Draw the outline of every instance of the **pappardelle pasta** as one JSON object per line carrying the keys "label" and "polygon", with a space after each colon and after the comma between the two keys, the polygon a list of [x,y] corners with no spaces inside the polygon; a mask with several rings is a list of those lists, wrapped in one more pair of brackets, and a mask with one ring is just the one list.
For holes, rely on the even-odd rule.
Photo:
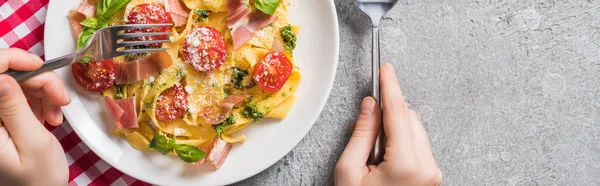
{"label": "pappardelle pasta", "polygon": [[[113,133],[125,139],[136,149],[175,155],[185,162],[199,164],[209,162],[218,168],[222,165],[234,143],[243,143],[247,137],[237,132],[264,118],[284,119],[295,100],[294,93],[299,85],[301,77],[299,69],[294,65],[293,54],[299,28],[289,23],[287,13],[290,0],[124,0],[84,0],[79,7],[69,13],[72,29],[76,35],[79,48],[84,45],[95,30],[113,25],[167,23],[173,26],[129,30],[124,33],[158,33],[171,32],[171,37],[155,34],[129,39],[133,41],[144,41],[144,46],[127,46],[127,49],[152,48],[168,48],[168,50],[139,55],[129,55],[98,62],[82,60],[71,67],[76,81],[87,90],[101,93],[107,107],[117,126]],[[171,40],[165,43],[157,44],[160,40]]]}

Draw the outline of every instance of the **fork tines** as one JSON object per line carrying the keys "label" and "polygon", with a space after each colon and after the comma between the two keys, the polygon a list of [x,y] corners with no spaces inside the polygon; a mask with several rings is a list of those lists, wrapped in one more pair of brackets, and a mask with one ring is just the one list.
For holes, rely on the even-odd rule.
{"label": "fork tines", "polygon": [[[165,36],[169,36],[173,33],[169,32],[141,32],[127,33],[126,30],[140,29],[144,29],[158,27],[172,26],[172,24],[130,24],[128,25],[124,25],[109,27],[110,31],[116,34],[116,47],[121,48],[125,47],[138,46],[146,46],[154,44],[158,44],[162,43],[171,42],[171,40],[155,40],[135,41],[130,41],[125,39],[128,39],[146,37]],[[168,50],[168,48],[157,48],[135,49],[128,49],[126,48],[122,50],[117,50],[118,55],[124,55],[142,53],[153,52],[157,51]]]}

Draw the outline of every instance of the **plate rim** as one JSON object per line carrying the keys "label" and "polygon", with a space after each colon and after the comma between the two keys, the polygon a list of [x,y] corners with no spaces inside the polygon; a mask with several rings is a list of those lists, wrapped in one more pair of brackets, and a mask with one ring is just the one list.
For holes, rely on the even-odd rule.
{"label": "plate rim", "polygon": [[[326,84],[327,88],[326,95],[327,99],[323,99],[319,104],[319,115],[310,121],[310,127],[307,127],[307,131],[304,132],[303,137],[293,141],[294,145],[285,149],[285,153],[277,158],[275,161],[265,164],[264,167],[259,168],[259,171],[255,173],[242,176],[239,180],[226,182],[226,184],[236,183],[247,179],[265,171],[267,169],[275,164],[292,151],[308,134],[312,129],[320,117],[330,97],[337,74],[337,70],[339,63],[340,48],[339,33],[339,19],[337,13],[337,8],[334,0],[327,0],[328,5],[330,10],[330,15],[333,20],[331,20],[333,25],[333,36],[332,40],[335,46],[333,50],[334,54],[334,59],[331,73],[333,76],[332,81],[330,81]],[[70,113],[66,107],[61,108],[67,121],[67,122],[76,134],[87,147],[112,167],[127,175],[139,180],[150,183],[153,183],[140,177],[136,174],[126,170],[121,169],[119,166],[114,166],[118,163],[109,158],[104,158],[106,155],[94,145],[90,142],[88,138],[79,134],[82,132],[80,127],[74,127],[70,124],[74,119],[75,113]],[[47,9],[45,20],[45,22],[51,18],[49,13],[54,6],[50,6],[50,2],[59,1],[57,0],[50,0]],[[44,29],[44,38],[51,37],[51,33],[49,33],[48,29]],[[48,47],[44,47],[44,54],[48,55]],[[44,46],[48,46],[45,39],[43,40]]]}

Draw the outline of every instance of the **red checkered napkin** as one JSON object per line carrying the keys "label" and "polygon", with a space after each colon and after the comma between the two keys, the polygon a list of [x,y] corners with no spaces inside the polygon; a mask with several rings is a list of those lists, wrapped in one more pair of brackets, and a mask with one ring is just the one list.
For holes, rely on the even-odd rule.
{"label": "red checkered napkin", "polygon": [[[73,131],[67,121],[58,127],[52,127],[46,124],[46,128],[52,132],[60,142],[66,154],[67,161],[69,165],[69,186],[96,185],[112,185],[116,186],[129,185],[150,185],[122,173],[105,162],[89,149]],[[44,58],[43,38],[44,24],[47,10],[48,0],[0,0],[0,48],[7,48],[11,47],[25,49]]]}

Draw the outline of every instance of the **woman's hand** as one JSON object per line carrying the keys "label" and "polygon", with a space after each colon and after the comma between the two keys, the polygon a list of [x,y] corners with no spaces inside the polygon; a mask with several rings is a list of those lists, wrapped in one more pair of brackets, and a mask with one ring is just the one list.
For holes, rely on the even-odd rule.
{"label": "woman's hand", "polygon": [[441,184],[442,174],[437,165],[431,151],[428,137],[416,112],[408,108],[404,100],[397,78],[391,65],[387,64],[382,66],[380,75],[383,106],[383,124],[387,138],[384,160],[380,165],[367,165],[366,163],[381,126],[381,112],[375,100],[369,97],[364,99],[351,138],[337,164],[335,171],[335,184],[340,186],[369,185],[429,185],[436,186]]}
{"label": "woman's hand", "polygon": [[[60,107],[66,105],[70,102],[70,98],[58,76],[52,72],[47,72],[20,83],[8,75],[0,75],[0,181],[0,185],[67,185],[68,171],[65,155],[59,141],[42,125],[45,120],[52,125],[56,126],[63,122],[63,116]],[[44,62],[37,56],[18,49],[0,49],[0,72],[4,72],[10,69],[25,71],[30,71],[40,68]],[[27,103],[28,98],[31,104]]]}

